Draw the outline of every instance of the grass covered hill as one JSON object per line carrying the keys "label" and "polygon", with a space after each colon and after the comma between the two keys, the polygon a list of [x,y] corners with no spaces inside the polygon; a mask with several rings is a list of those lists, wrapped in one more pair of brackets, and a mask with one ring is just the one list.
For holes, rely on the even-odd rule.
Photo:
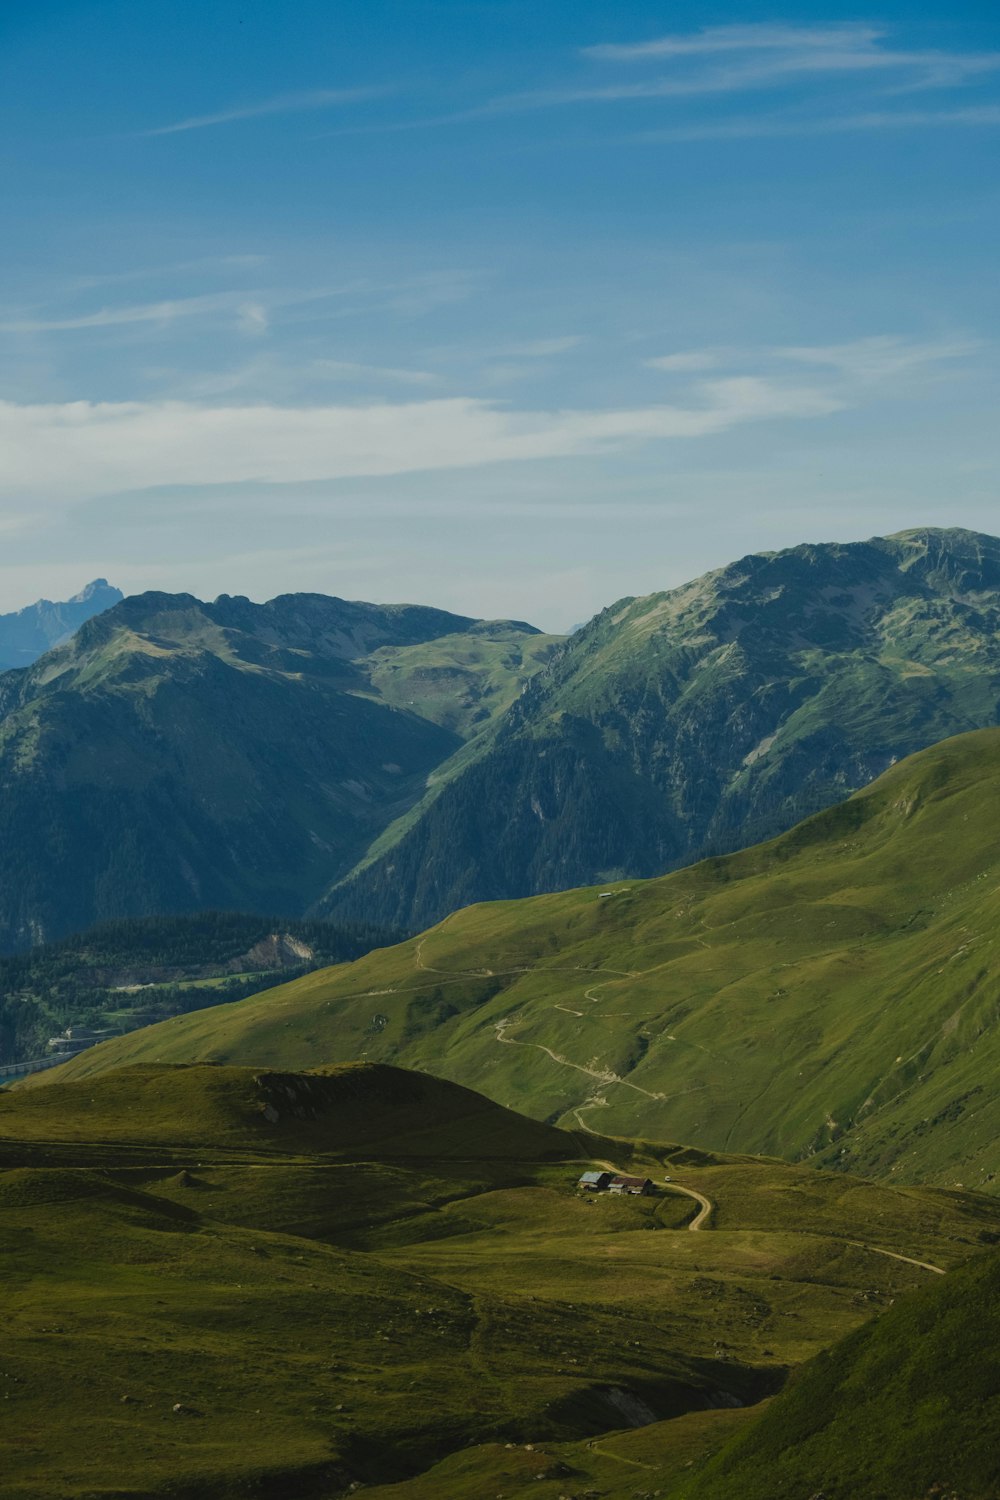
{"label": "grass covered hill", "polygon": [[1000,1485],[1000,1252],[980,1256],[905,1298],[819,1357],[681,1494],[689,1500],[792,1500],[821,1492],[826,1500],[850,1500],[877,1496],[881,1500],[912,1500],[916,1496],[956,1496],[963,1500],[995,1500]]}
{"label": "grass covered hill", "polygon": [[186,916],[121,919],[17,955],[0,957],[0,1080],[5,1067],[44,1057],[48,1040],[69,1027],[125,1031],[213,1003],[241,998],[318,967],[350,960],[393,940],[392,936],[365,924],[344,925],[273,918],[230,912],[207,912]]}
{"label": "grass covered hill", "polygon": [[351,1058],[391,1061],[442,1073],[536,1117],[615,1134],[687,1140],[710,1149],[769,1152],[907,1182],[924,1180],[995,1190],[1000,1183],[1000,1098],[994,1086],[1000,1065],[1000,729],[947,740],[895,766],[868,789],[767,844],[647,882],[623,882],[465,909],[418,938],[233,1005],[199,1012],[94,1048],[58,1073],[81,1078],[130,1062],[207,1060],[291,1069]]}
{"label": "grass covered hill", "polygon": [[[96,1080],[0,1094],[0,1264],[4,1288],[4,1347],[0,1370],[0,1468],[4,1500],[93,1500],[97,1495],[161,1500],[337,1500],[360,1486],[397,1485],[397,1500],[476,1500],[499,1493],[549,1500],[590,1490],[623,1498],[714,1453],[799,1366],[1000,1234],[1000,1205],[978,1195],[895,1188],[785,1165],[563,1131],[517,1115],[454,1084],[376,1064],[286,1074],[210,1066],[125,1069]],[[579,1194],[576,1178],[595,1159],[657,1178],[657,1192],[639,1200]],[[696,1206],[683,1188],[709,1199],[709,1225],[692,1234]]]}
{"label": "grass covered hill", "polygon": [[866,784],[902,757],[953,734],[998,723],[1000,698],[1000,540],[962,530],[921,530],[855,544],[809,545],[748,557],[669,592],[621,600],[575,633],[472,756],[467,753],[418,817],[404,819],[322,901],[321,912],[357,915],[412,931],[472,902],[515,897],[601,881],[652,876],[702,857],[767,839]]}
{"label": "grass covered hill", "polygon": [[263,605],[225,596],[208,605],[186,595],[151,594],[127,599],[84,625],[72,640],[22,671],[0,674],[0,951],[22,948],[119,917],[223,909],[301,915],[331,880],[352,867],[382,830],[423,795],[429,774],[502,711],[552,648],[553,641],[523,624],[482,622],[423,607],[361,605],[319,595],[287,595]]}
{"label": "grass covered hill", "polygon": [[565,1156],[579,1150],[570,1135],[504,1108],[483,1096],[448,1081],[377,1064],[348,1064],[311,1074],[254,1073],[247,1069],[198,1066],[123,1069],[86,1083],[60,1082],[48,1090],[0,1091],[0,1152],[21,1160],[25,1143],[53,1149],[58,1157],[69,1142],[99,1147],[104,1161],[115,1162],[117,1150],[133,1144],[147,1150],[201,1149],[206,1151],[297,1152],[329,1157],[382,1151],[395,1156],[451,1157],[463,1154],[525,1157]]}

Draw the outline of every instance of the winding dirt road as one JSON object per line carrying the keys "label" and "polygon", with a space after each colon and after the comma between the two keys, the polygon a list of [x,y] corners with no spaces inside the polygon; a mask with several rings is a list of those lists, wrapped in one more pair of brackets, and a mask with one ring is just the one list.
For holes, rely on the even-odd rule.
{"label": "winding dirt road", "polygon": [[687,1227],[691,1231],[701,1230],[706,1224],[713,1210],[714,1206],[710,1199],[696,1190],[684,1186],[675,1182],[671,1181],[662,1183],[668,1189],[685,1195],[695,1200],[700,1206],[699,1211]]}
{"label": "winding dirt road", "polygon": [[[667,1189],[683,1194],[697,1201],[700,1206],[699,1211],[687,1227],[692,1231],[702,1230],[714,1209],[712,1201],[702,1193],[674,1182],[665,1180],[661,1185]],[[610,1161],[591,1158],[593,1164],[617,1175],[630,1175]]]}

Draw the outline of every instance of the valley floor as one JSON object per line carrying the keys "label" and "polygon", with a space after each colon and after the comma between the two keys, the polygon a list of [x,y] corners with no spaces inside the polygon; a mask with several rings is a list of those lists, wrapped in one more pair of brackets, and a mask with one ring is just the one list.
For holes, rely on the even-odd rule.
{"label": "valley floor", "polygon": [[[0,1248],[6,1297],[0,1428],[5,1500],[83,1500],[98,1494],[211,1500],[282,1495],[330,1500],[360,1483],[399,1500],[479,1500],[484,1495],[632,1494],[668,1488],[782,1385],[788,1371],[1000,1233],[1000,1203],[976,1195],[893,1188],[782,1164],[552,1131],[436,1080],[377,1067],[298,1076],[199,1067],[126,1070],[91,1083],[22,1091],[0,1101]],[[580,1194],[576,1179],[595,1158],[657,1181],[650,1198]]]}

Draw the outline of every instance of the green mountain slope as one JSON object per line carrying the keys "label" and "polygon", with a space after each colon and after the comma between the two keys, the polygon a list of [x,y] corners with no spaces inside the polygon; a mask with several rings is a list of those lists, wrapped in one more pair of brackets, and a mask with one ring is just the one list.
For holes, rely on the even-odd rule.
{"label": "green mountain slope", "polygon": [[651,881],[578,890],[463,910],[419,938],[233,1005],[199,1012],[94,1048],[59,1072],[82,1078],[126,1062],[206,1060],[292,1068],[351,1058],[393,1061],[442,1073],[536,1116],[620,1134],[689,1140],[711,1149],[771,1152],[903,1180],[997,1188],[1000,1097],[992,1084],[1000,1070],[1000,730],[948,740],[894,767],[867,790],[771,842]]}
{"label": "green mountain slope", "polygon": [[316,595],[291,595],[260,605],[224,596],[210,605],[184,595],[149,594],[125,601],[83,627],[71,642],[25,670],[0,676],[0,950],[63,935],[112,917],[230,908],[299,915],[337,872],[350,868],[384,827],[423,795],[428,774],[514,696],[553,643],[525,625],[479,622],[425,608],[356,604]]}
{"label": "green mountain slope", "polygon": [[927,530],[850,545],[819,545],[750,556],[672,592],[621,600],[574,635],[417,820],[404,820],[365,865],[328,893],[318,910],[361,915],[406,929],[421,927],[472,901],[514,897],[602,880],[651,876],[701,857],[768,838],[871,781],[894,761],[952,734],[997,723],[1000,700],[1000,541],[963,530]]}
{"label": "green mountain slope", "polygon": [[1000,1490],[1000,1254],[979,1256],[941,1280],[908,1296],[814,1362],[692,1485],[676,1492],[694,1500],[791,1500],[820,1491],[827,1500],[907,1500],[915,1496],[957,1495],[963,1500],[993,1500]]}
{"label": "green mountain slope", "polygon": [[[4,1288],[4,1347],[0,1381],[0,1468],[4,1500],[78,1500],[99,1495],[215,1500],[342,1497],[360,1484],[399,1484],[398,1497],[580,1493],[594,1484],[613,1495],[639,1471],[722,1443],[746,1407],[778,1389],[786,1374],[897,1298],[1000,1232],[1000,1206],[978,1195],[889,1188],[794,1167],[564,1132],[514,1114],[455,1085],[377,1065],[289,1075],[220,1067],[124,1069],[99,1080],[0,1094],[0,1266]],[[655,1195],[640,1199],[582,1196],[575,1182],[594,1152],[662,1181]],[[693,1234],[686,1187],[710,1197],[711,1227]],[[603,1433],[646,1422],[654,1426],[607,1440]]]}

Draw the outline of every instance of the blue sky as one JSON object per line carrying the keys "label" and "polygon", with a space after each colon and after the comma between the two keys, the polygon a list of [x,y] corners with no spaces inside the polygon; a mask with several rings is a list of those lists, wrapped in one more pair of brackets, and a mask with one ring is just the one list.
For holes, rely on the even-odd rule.
{"label": "blue sky", "polygon": [[1000,16],[988,5],[756,6],[497,0],[202,1],[154,5],[7,0],[0,13],[0,192],[5,212],[0,262],[0,609],[71,591],[97,573],[124,587],[269,595],[299,589],[426,603],[564,628],[618,597],[670,586],[748,551],[938,523],[999,531],[997,250],[1000,210]]}

